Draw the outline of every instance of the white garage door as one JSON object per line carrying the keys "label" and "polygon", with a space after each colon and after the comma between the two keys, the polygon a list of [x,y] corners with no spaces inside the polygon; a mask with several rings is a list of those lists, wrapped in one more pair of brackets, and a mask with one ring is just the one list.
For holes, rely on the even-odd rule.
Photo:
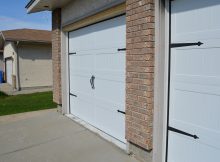
{"label": "white garage door", "polygon": [[170,94],[168,144],[168,162],[220,162],[220,18],[220,0],[173,0],[171,4],[171,55],[170,53],[171,61]]}
{"label": "white garage door", "polygon": [[10,59],[6,59],[6,76],[7,78],[6,79],[7,83],[12,85],[12,60]]}
{"label": "white garage door", "polygon": [[125,65],[125,57],[126,33],[125,16],[121,16],[116,18],[104,21],[78,30],[69,33],[69,54],[70,86],[70,112],[74,115],[80,118],[101,130],[119,140],[125,143]]}

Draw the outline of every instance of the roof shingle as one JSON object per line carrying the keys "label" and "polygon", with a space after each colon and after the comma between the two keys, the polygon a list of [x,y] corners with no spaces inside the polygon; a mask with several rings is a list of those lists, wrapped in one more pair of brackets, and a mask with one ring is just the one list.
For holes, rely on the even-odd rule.
{"label": "roof shingle", "polygon": [[1,31],[5,40],[12,41],[23,41],[38,42],[51,43],[52,38],[51,31],[43,30],[27,29],[14,29],[16,30],[11,30]]}

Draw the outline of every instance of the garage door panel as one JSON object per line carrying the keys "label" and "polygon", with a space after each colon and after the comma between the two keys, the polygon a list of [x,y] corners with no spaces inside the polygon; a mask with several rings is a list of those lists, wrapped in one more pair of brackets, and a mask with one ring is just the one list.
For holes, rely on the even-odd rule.
{"label": "garage door panel", "polygon": [[[119,82],[111,80],[102,79],[97,78],[95,82],[96,98],[97,99],[103,100],[110,101],[116,104],[122,104],[126,101],[124,101],[125,91],[125,86],[123,82]],[[124,111],[124,108],[123,109]]]}
{"label": "garage door panel", "polygon": [[109,71],[124,72],[125,74],[125,52],[121,53],[117,51],[117,49],[114,50],[118,52],[113,53],[108,53],[97,55],[96,63],[96,67],[95,67],[97,72],[102,71]]}
{"label": "garage door panel", "polygon": [[[170,125],[175,128],[178,128],[184,131],[184,132],[188,132],[192,134],[198,135],[199,136],[199,140],[196,141],[196,140],[190,137],[185,137],[187,138],[185,139],[190,139],[201,144],[202,144],[215,148],[219,150],[220,148],[220,131],[212,128],[208,128],[203,126],[201,126],[201,124],[196,125],[190,122],[175,119],[171,119],[173,120],[170,120]],[[186,136],[181,135],[180,136],[184,137]],[[173,131],[172,133],[174,133]]]}
{"label": "garage door panel", "polygon": [[119,47],[124,47],[124,44],[123,46],[121,45],[116,45],[118,46],[110,47],[106,48],[106,47],[94,49],[84,50],[76,51],[76,55],[77,54],[76,56],[81,56],[84,55],[82,56],[92,55],[90,56],[99,55],[111,55],[109,56],[115,55],[119,53],[118,50]]}
{"label": "garage door panel", "polygon": [[[188,39],[190,38],[184,36],[188,35],[192,37],[197,38],[216,37],[216,33],[217,34],[219,35],[220,23],[219,21],[215,21],[219,19],[219,11],[220,7],[219,0],[213,0],[209,1],[205,0],[196,1],[186,0],[183,0],[179,1],[173,1],[172,4],[172,16],[171,18],[173,22],[172,23],[172,31],[175,32],[175,35],[172,35],[172,40],[177,41],[180,39]],[[218,32],[215,31],[218,30]]]}
{"label": "garage door panel", "polygon": [[77,93],[82,92],[80,93],[85,93],[92,95],[91,92],[92,94],[92,91],[90,83],[90,76],[79,76],[75,75],[71,77],[70,78],[71,82],[70,87],[70,91],[73,93]]}
{"label": "garage door panel", "polygon": [[171,122],[173,119],[186,122],[189,123],[202,127],[212,129],[218,131],[220,131],[220,118],[218,117],[219,113],[220,97],[219,95],[212,95],[195,92],[191,92],[185,91],[176,90],[174,94],[175,96],[175,101],[171,103],[170,112],[170,116]]}
{"label": "garage door panel", "polygon": [[194,76],[213,77],[219,77],[220,79],[220,72],[218,68],[216,68],[219,64],[220,57],[219,52],[219,48],[203,48],[199,49],[195,47],[194,48],[196,49],[186,49],[188,50],[174,49],[172,51],[172,57],[175,67],[175,75],[189,75]]}
{"label": "garage door panel", "polygon": [[94,67],[95,65],[94,61],[95,59],[93,55],[85,55],[81,56],[80,54],[75,54],[77,55],[70,55],[70,64],[75,66],[70,66],[70,69],[71,73],[78,72],[82,72],[80,71],[84,72],[82,73],[83,75],[85,71],[86,72],[90,74],[94,72],[92,70],[91,72],[91,67]]}
{"label": "garage door panel", "polygon": [[[121,45],[125,46],[125,39],[121,39],[125,36],[126,32],[125,27],[126,29],[125,22],[125,18],[126,17],[122,16],[111,20],[89,26],[88,28],[84,28],[73,32],[70,32],[69,37],[70,38],[69,43],[74,46],[69,47],[70,52],[74,52],[83,50],[103,49],[107,48],[116,47],[116,48]],[[100,40],[104,40],[105,41],[100,41]],[[73,38],[75,39],[70,39]]]}
{"label": "garage door panel", "polygon": [[94,98],[85,94],[81,93],[80,93],[75,97],[71,96],[70,103],[71,101],[71,105],[70,105],[72,109],[71,108],[71,113],[72,113],[76,116],[82,119],[83,120],[93,124],[95,123],[94,117],[95,113],[94,108],[93,110],[94,104]]}
{"label": "garage door panel", "polygon": [[219,162],[219,150],[214,147],[198,142],[194,142],[196,141],[192,139],[182,135],[171,132],[169,132],[169,135],[170,139],[168,145],[175,146],[169,149],[171,150],[168,151],[172,152],[172,157],[170,153],[168,156],[168,161],[171,162],[215,162]]}
{"label": "garage door panel", "polygon": [[78,52],[82,50],[87,50],[94,49],[95,45],[94,47],[94,42],[96,42],[96,38],[94,34],[95,33],[92,33],[91,29],[87,29],[85,30],[78,30],[74,32],[70,32],[69,35],[69,44],[72,46],[69,46],[69,52],[71,53]]}
{"label": "garage door panel", "polygon": [[111,135],[116,138],[122,140],[120,141],[125,142],[125,131],[121,128],[125,127],[125,116],[122,114],[117,112],[117,109],[124,105],[116,105],[112,103],[108,104],[110,103],[100,100],[98,101],[100,102],[96,102],[95,109],[96,114],[95,115],[96,120],[97,124],[97,127],[105,132],[110,135]]}
{"label": "garage door panel", "polygon": [[79,55],[86,55],[101,54],[113,54],[122,53],[117,49],[125,48],[125,42],[117,42],[117,41],[113,44],[109,44],[108,46],[104,45],[100,45],[96,46],[94,44],[91,48],[85,49],[71,50],[73,51],[69,53],[77,53]]}
{"label": "garage door panel", "polygon": [[112,81],[124,84],[125,82],[125,72],[116,71],[112,70],[113,71],[108,70],[104,71],[104,69],[102,72],[101,68],[98,72],[98,69],[95,74],[95,75],[97,79],[95,80],[106,81],[104,80],[108,81]]}

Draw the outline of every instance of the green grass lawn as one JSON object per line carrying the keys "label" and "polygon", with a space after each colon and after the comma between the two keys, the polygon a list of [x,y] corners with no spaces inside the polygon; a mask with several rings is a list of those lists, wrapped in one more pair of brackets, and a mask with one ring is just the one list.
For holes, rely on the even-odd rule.
{"label": "green grass lawn", "polygon": [[52,92],[45,92],[30,94],[20,95],[12,96],[8,96],[1,92],[0,93],[0,116],[6,115],[19,113],[33,111],[48,109],[56,108],[57,106],[52,100]]}

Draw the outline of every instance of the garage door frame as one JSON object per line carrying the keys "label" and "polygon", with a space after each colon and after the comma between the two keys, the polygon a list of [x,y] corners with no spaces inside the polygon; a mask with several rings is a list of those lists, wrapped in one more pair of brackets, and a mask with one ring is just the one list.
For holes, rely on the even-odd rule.
{"label": "garage door frame", "polygon": [[153,118],[154,116],[153,123],[154,127],[153,128],[153,162],[166,162],[167,139],[167,115],[168,101],[169,69],[169,59],[170,29],[170,0],[155,0],[155,54],[156,52],[155,58],[155,62],[154,93],[154,113]]}
{"label": "garage door frame", "polygon": [[[70,51],[69,42],[70,36],[69,36],[71,32],[72,32],[91,26],[97,24],[114,19],[119,17],[127,15],[124,13],[121,14],[121,13],[115,16],[111,17],[98,21],[95,22],[88,25],[84,26],[78,28],[67,32],[67,48],[68,48],[67,52],[68,56],[67,55],[68,62],[67,60],[68,67],[67,65],[68,71],[68,95],[67,93],[68,101],[68,114],[75,116],[73,115],[75,114],[71,114],[71,96],[77,97],[76,96],[75,94],[71,94],[70,85],[70,56],[75,54],[77,53],[71,53]],[[116,145],[124,150],[126,150],[128,149],[126,143],[128,142],[126,141],[125,143],[106,133],[101,130],[100,130],[94,126],[91,125],[85,121],[84,126],[90,128],[91,126],[93,127],[92,130],[99,133],[102,136],[108,140],[116,144]],[[123,121],[126,122],[126,120]],[[84,122],[83,120],[82,122]],[[90,126],[87,126],[88,125]]]}
{"label": "garage door frame", "polygon": [[168,67],[168,87],[167,102],[167,114],[166,129],[166,153],[165,162],[169,161],[168,160],[168,146],[169,138],[168,134],[169,132],[169,116],[170,110],[169,112],[170,108],[170,94],[171,80],[170,82],[171,76],[171,42],[172,44],[171,39],[171,35],[172,31],[171,26],[171,4],[173,0],[169,0],[169,52]]}

